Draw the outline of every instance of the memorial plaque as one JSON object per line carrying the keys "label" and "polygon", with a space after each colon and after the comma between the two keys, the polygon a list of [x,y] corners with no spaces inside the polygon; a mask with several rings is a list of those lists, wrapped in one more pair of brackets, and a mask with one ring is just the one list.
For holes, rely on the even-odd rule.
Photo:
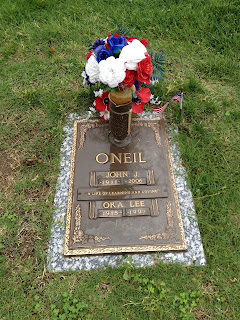
{"label": "memorial plaque", "polygon": [[71,167],[64,250],[64,255],[78,255],[111,253],[186,250],[186,245],[171,162],[167,136],[163,119],[133,119],[131,127],[132,140],[128,146],[120,147],[110,144],[108,140],[109,130],[109,125],[101,120],[83,121],[75,121],[74,128]]}

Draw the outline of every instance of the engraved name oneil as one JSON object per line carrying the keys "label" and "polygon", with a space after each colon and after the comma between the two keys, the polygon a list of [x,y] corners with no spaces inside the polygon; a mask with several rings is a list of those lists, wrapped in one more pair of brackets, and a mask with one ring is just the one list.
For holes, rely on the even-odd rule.
{"label": "engraved name oneil", "polygon": [[105,164],[109,162],[114,163],[125,163],[123,164],[129,163],[127,164],[134,163],[145,163],[148,161],[144,160],[143,159],[142,152],[137,152],[139,153],[120,153],[116,154],[112,153],[109,154],[105,153],[100,153],[96,155],[96,162],[100,164]]}

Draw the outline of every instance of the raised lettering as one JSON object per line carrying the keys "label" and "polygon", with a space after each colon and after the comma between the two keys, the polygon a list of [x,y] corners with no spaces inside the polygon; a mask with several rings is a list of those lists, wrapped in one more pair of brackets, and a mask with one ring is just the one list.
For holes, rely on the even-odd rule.
{"label": "raised lettering", "polygon": [[110,207],[108,206],[111,205],[107,202],[105,202],[102,204],[105,209]]}
{"label": "raised lettering", "polygon": [[111,153],[112,157],[112,163],[115,163],[114,159],[115,159],[120,163],[122,163],[122,153],[118,153],[118,157],[113,153]]}
{"label": "raised lettering", "polygon": [[146,160],[142,160],[142,152],[139,152],[139,163],[146,163],[147,161]]}
{"label": "raised lettering", "polygon": [[121,208],[119,207],[123,208],[123,206],[121,202],[119,202],[117,208]]}
{"label": "raised lettering", "polygon": [[[96,157],[96,161],[100,164],[104,164],[108,162],[109,160],[109,156],[105,153],[99,153]],[[105,160],[104,161],[100,161],[99,158],[99,157],[103,155],[105,158]]]}
{"label": "raised lettering", "polygon": [[132,163],[131,158],[131,153],[124,153],[124,163]]}
{"label": "raised lettering", "polygon": [[145,205],[144,201],[140,201],[140,206],[142,207],[146,206]]}
{"label": "raised lettering", "polygon": [[138,162],[136,160],[136,153],[133,153],[133,163],[134,163]]}

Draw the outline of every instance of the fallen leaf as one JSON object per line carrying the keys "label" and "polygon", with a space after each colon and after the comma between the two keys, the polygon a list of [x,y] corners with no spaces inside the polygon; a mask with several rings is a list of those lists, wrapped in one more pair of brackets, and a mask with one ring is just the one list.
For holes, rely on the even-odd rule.
{"label": "fallen leaf", "polygon": [[39,176],[40,175],[35,175],[37,176],[30,181],[35,181]]}
{"label": "fallen leaf", "polygon": [[50,136],[47,131],[47,129],[46,129],[44,134],[46,138],[49,138]]}
{"label": "fallen leaf", "polygon": [[29,166],[35,163],[35,162],[42,163],[42,160],[38,157],[34,157],[34,158],[23,160],[23,164],[25,164]]}
{"label": "fallen leaf", "polygon": [[56,51],[54,49],[50,47],[49,51],[52,53]]}

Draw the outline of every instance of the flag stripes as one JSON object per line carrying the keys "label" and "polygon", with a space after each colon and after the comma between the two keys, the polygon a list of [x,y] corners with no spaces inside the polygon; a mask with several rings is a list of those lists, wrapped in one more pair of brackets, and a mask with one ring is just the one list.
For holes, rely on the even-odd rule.
{"label": "flag stripes", "polygon": [[184,92],[180,91],[178,92],[167,102],[161,107],[158,108],[154,108],[154,110],[158,115],[159,113],[159,115],[163,113],[168,105],[171,101],[177,101],[179,103],[180,107],[181,110],[182,108],[183,93]]}

